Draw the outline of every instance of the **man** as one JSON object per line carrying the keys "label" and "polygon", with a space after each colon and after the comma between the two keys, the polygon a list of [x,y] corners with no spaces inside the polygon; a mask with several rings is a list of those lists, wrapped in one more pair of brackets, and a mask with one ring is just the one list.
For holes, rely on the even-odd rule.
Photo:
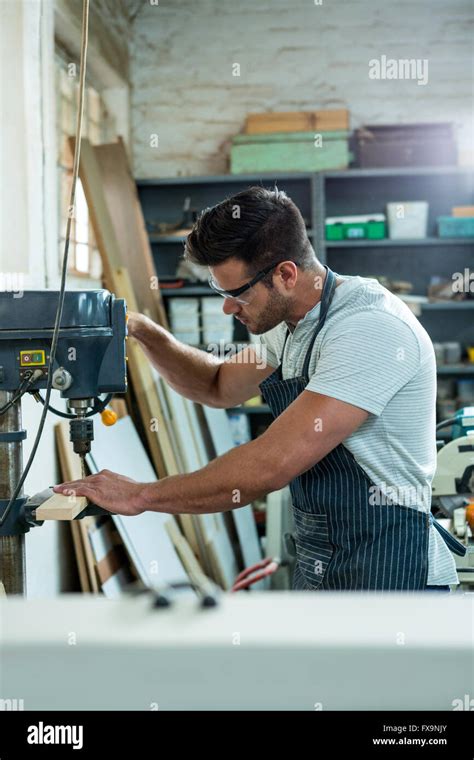
{"label": "man", "polygon": [[165,380],[183,396],[206,405],[223,408],[236,406],[261,392],[276,418],[264,434],[216,459],[196,473],[167,477],[155,483],[142,484],[108,471],[55,488],[64,493],[70,490],[117,514],[135,515],[147,510],[174,513],[207,513],[238,508],[232,498],[237,488],[242,506],[290,483],[294,508],[296,563],[293,588],[308,590],[417,590],[429,587],[447,588],[458,582],[452,555],[430,519],[430,486],[436,463],[435,430],[436,369],[433,348],[428,335],[403,302],[371,279],[337,276],[319,262],[308,239],[302,215],[285,193],[253,187],[203,212],[186,241],[186,258],[209,268],[211,286],[224,297],[223,310],[245,324],[250,332],[260,336],[261,346],[250,345],[226,361],[178,342],[171,334],[142,315],[131,313],[127,329]]}

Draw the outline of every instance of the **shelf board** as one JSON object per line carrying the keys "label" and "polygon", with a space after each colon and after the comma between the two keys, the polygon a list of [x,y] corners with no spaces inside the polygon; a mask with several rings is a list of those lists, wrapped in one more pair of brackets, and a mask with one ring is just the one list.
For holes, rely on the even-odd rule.
{"label": "shelf board", "polygon": [[[162,235],[154,233],[148,233],[150,243],[155,244],[159,243],[160,244],[178,243],[183,244],[186,238],[186,235],[179,236],[177,235],[173,236],[169,235]],[[316,230],[309,228],[306,231],[308,236],[312,237],[316,235]]]}
{"label": "shelf board", "polygon": [[310,172],[276,172],[270,172],[246,174],[231,174],[200,176],[187,176],[160,178],[139,178],[135,180],[138,187],[143,187],[167,185],[210,184],[216,184],[258,182],[265,179],[271,183],[281,180],[306,180],[310,181],[314,174]]}
{"label": "shelf board", "polygon": [[163,298],[169,297],[195,296],[201,295],[208,296],[216,296],[220,295],[216,293],[208,286],[204,285],[193,285],[191,286],[185,286],[177,288],[160,288],[160,292]]}
{"label": "shelf board", "polygon": [[441,365],[437,367],[437,373],[440,375],[474,375],[474,364],[469,365],[469,364],[456,365]]}
{"label": "shelf board", "polygon": [[315,176],[321,175],[324,179],[349,179],[408,176],[435,176],[473,174],[474,166],[429,166],[427,167],[390,167],[370,168],[358,168],[312,172],[270,172],[246,174],[229,174],[200,176],[198,175],[160,178],[139,178],[135,180],[138,187],[144,187],[166,185],[210,184],[252,182],[262,179],[271,181],[284,179],[293,180],[310,180]]}
{"label": "shelf board", "polygon": [[429,310],[470,309],[474,309],[474,298],[473,300],[457,301],[449,301],[429,302],[420,304],[421,308],[425,310]]}
{"label": "shelf board", "polygon": [[388,247],[399,247],[430,246],[474,245],[474,238],[445,238],[429,237],[420,239],[395,239],[385,238],[377,240],[369,239],[331,241],[325,240],[325,248],[343,248]]}
{"label": "shelf board", "polygon": [[148,233],[150,243],[183,243],[188,235],[169,235],[153,233]]}
{"label": "shelf board", "polygon": [[430,166],[426,167],[389,167],[367,168],[356,168],[344,170],[333,170],[320,172],[325,179],[347,179],[368,178],[391,177],[409,176],[454,175],[473,174],[474,170],[474,166]]}

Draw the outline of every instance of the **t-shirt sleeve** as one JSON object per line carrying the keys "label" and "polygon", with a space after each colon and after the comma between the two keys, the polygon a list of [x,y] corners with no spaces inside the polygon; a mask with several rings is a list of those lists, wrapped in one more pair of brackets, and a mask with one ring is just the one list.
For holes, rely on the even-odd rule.
{"label": "t-shirt sleeve", "polygon": [[417,372],[420,362],[420,352],[416,335],[406,323],[391,314],[371,311],[359,313],[337,323],[333,329],[329,328],[323,340],[315,373],[311,377],[306,389],[349,403],[379,416],[390,400]]}

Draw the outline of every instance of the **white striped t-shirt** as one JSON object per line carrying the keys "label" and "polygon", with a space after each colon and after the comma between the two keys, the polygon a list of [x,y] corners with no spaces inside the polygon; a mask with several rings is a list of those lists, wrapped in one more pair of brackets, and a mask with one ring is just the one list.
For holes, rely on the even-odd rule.
{"label": "white striped t-shirt", "polygon": [[[436,400],[436,367],[433,347],[429,336],[416,318],[403,302],[373,279],[337,276],[344,281],[336,288],[326,321],[313,346],[309,369],[309,382],[306,389],[339,399],[368,411],[370,417],[343,442],[375,485],[373,497],[430,512],[431,484],[436,466],[435,404]],[[304,359],[319,317],[320,307],[319,302],[298,323],[286,342],[282,367],[283,379],[299,376],[302,371]],[[428,585],[458,584],[454,558],[438,531],[432,526],[430,530]],[[286,323],[282,323],[260,337],[260,341],[266,348],[266,361],[273,367],[279,366],[287,328]]]}

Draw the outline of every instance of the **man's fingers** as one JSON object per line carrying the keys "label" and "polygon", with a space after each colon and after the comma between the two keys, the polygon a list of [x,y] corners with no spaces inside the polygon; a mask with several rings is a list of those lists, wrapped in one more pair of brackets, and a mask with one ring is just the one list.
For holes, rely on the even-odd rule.
{"label": "man's fingers", "polygon": [[95,490],[92,486],[92,484],[79,481],[78,482],[72,483],[61,484],[53,487],[53,489],[56,493],[60,493],[67,496],[74,495],[81,496],[86,495],[85,490],[89,493],[94,493]]}
{"label": "man's fingers", "polygon": [[82,485],[82,481],[73,481],[71,482],[67,482],[54,486],[53,489],[56,492],[63,493],[75,491]]}
{"label": "man's fingers", "polygon": [[103,479],[98,474],[89,476],[87,478],[73,481],[66,481],[53,487],[53,490],[57,492],[62,492],[66,489],[76,489],[82,485],[91,486],[97,482]]}

